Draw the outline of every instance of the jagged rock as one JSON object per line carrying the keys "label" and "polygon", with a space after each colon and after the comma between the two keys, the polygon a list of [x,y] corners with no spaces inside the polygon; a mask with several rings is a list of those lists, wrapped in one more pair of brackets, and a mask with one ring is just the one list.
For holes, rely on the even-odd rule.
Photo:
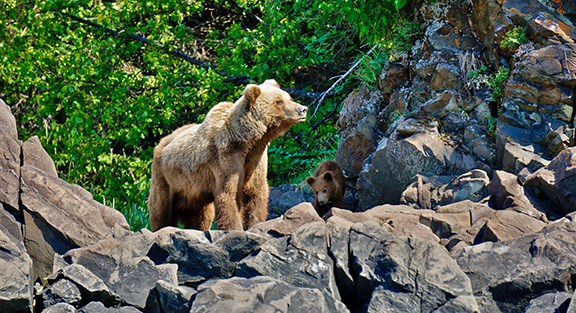
{"label": "jagged rock", "polygon": [[54,162],[42,146],[37,136],[31,137],[22,144],[23,164],[29,165],[37,168],[43,171],[48,175],[56,177],[58,176],[56,168]]}
{"label": "jagged rock", "polygon": [[71,305],[76,306],[80,303],[81,299],[81,293],[79,288],[75,284],[70,281],[66,279],[58,280],[47,288],[43,290],[42,296],[43,300],[43,304],[45,308],[52,306],[59,303],[66,303]]}
{"label": "jagged rock", "polygon": [[474,293],[483,312],[523,312],[531,300],[543,294],[557,291],[570,290],[572,285],[571,278],[576,268],[576,249],[573,243],[576,238],[576,222],[565,219],[563,221],[547,227],[540,232],[513,240],[494,243],[488,242],[458,250],[452,255],[470,279]]}
{"label": "jagged rock", "polygon": [[293,231],[290,237],[283,237],[276,239],[272,239],[260,247],[258,252],[243,259],[236,269],[236,276],[248,278],[263,275],[279,279],[299,287],[320,288],[323,293],[339,301],[340,297],[334,275],[334,264],[328,253],[328,230],[323,220],[306,224]]}
{"label": "jagged rock", "polygon": [[479,220],[492,215],[494,211],[485,205],[476,203],[466,200],[441,207],[440,206],[436,212],[424,213],[420,216],[420,222],[428,227],[440,238],[447,238],[465,231],[470,228]]}
{"label": "jagged rock", "polygon": [[565,214],[576,211],[576,147],[565,149],[553,159],[546,167],[539,170],[528,177],[525,184],[527,187],[535,189],[539,197],[551,202],[554,206],[554,210]]}
{"label": "jagged rock", "polygon": [[146,305],[145,312],[154,313],[168,312],[177,313],[186,313],[190,312],[192,301],[192,297],[196,294],[196,290],[192,288],[184,286],[177,286],[161,280],[156,283],[156,287],[151,291]]}
{"label": "jagged rock", "polygon": [[[360,303],[368,301],[368,307],[374,312],[381,312],[386,310],[386,304],[402,302],[421,312],[431,312],[446,305],[454,298],[472,296],[472,289],[468,278],[449,255],[445,248],[435,243],[427,242],[417,238],[399,238],[370,223],[355,224],[350,230],[350,240],[351,270],[356,283],[356,298]],[[474,300],[465,302],[466,311],[478,311]]]}
{"label": "jagged rock", "polygon": [[328,218],[328,222],[333,218],[338,218],[353,223],[358,223],[371,222],[376,224],[391,233],[399,237],[415,237],[432,242],[439,242],[440,240],[432,231],[429,227],[421,223],[421,216],[432,211],[426,210],[417,210],[407,206],[401,205],[380,205],[366,211],[355,213],[345,210],[334,208],[329,212]]}
{"label": "jagged rock", "polygon": [[355,283],[349,268],[349,233],[350,229],[354,223],[337,215],[334,215],[327,219],[326,225],[329,233],[329,252],[334,260],[334,273],[338,286],[341,298],[344,302],[350,302],[355,297]]}
{"label": "jagged rock", "polygon": [[257,224],[251,229],[247,231],[262,234],[269,234],[276,237],[280,237],[290,235],[301,226],[305,224],[317,221],[322,221],[322,219],[314,209],[311,203],[305,202],[306,203],[301,203],[286,211],[282,217],[277,219]]}
{"label": "jagged rock", "polygon": [[458,90],[462,89],[462,80],[460,72],[460,68],[453,64],[445,63],[438,63],[436,67],[430,83],[431,88],[436,91],[447,90]]}
{"label": "jagged rock", "polygon": [[545,138],[541,128],[536,128],[528,129],[516,127],[500,121],[497,123],[496,138],[497,165],[499,169],[518,175],[526,171],[530,174],[547,165],[549,161],[542,157],[546,149],[537,143],[539,138]]}
{"label": "jagged rock", "polygon": [[58,303],[56,304],[51,306],[46,308],[47,309],[42,310],[42,313],[76,313],[77,311],[75,307],[67,303]]}
{"label": "jagged rock", "polygon": [[368,155],[374,151],[379,137],[380,121],[379,113],[383,108],[383,97],[379,91],[371,91],[363,84],[358,91],[348,96],[344,103],[339,115],[338,125],[341,131],[341,139],[338,151],[335,158],[337,162],[347,177],[356,177],[360,171],[364,160]]}
{"label": "jagged rock", "polygon": [[136,308],[131,306],[113,307],[108,307],[104,306],[101,302],[91,302],[78,310],[78,313],[140,313],[141,311]]}
{"label": "jagged rock", "polygon": [[536,83],[544,86],[561,84],[573,86],[576,81],[576,46],[572,43],[566,43],[564,44],[554,44],[535,50],[529,51],[516,63],[512,74],[521,78],[527,81]]}
{"label": "jagged rock", "polygon": [[488,185],[489,179],[486,171],[475,169],[456,177],[452,176],[436,177],[428,177],[421,175],[416,175],[417,181],[408,186],[401,196],[400,203],[410,205],[416,208],[425,209],[432,209],[440,205],[444,205],[465,200],[470,200],[474,202],[479,202],[487,196],[486,186]]}
{"label": "jagged rock", "polygon": [[166,227],[156,232],[156,237],[155,242],[148,253],[148,256],[157,264],[162,264],[166,263],[178,265],[178,282],[185,285],[195,287],[209,279],[214,278],[227,278],[232,276],[236,267],[236,263],[231,260],[228,252],[222,246],[214,244],[207,238],[204,232],[195,230],[183,230],[170,227]]}
{"label": "jagged rock", "polygon": [[21,142],[18,140],[4,134],[0,134],[0,203],[4,203],[11,212],[17,212],[20,214],[19,204],[20,170]]}
{"label": "jagged rock", "polygon": [[78,264],[71,264],[59,270],[48,277],[48,282],[56,282],[62,279],[68,280],[76,285],[80,291],[83,299],[83,301],[98,301],[104,303],[109,306],[114,306],[119,305],[121,301],[120,297],[107,287],[104,281],[84,267]]}
{"label": "jagged rock", "polygon": [[413,180],[414,176],[419,173],[426,173],[430,175],[448,175],[461,174],[475,168],[475,162],[471,157],[458,152],[451,146],[443,142],[439,133],[416,133],[408,138],[396,141],[385,138],[381,141],[378,148],[367,161],[358,181],[360,209],[365,210],[379,204],[398,204],[402,193]]}
{"label": "jagged rock", "polygon": [[0,98],[0,134],[6,136],[15,140],[18,140],[18,134],[16,121],[11,111],[11,108]]}
{"label": "jagged rock", "polygon": [[538,313],[547,311],[560,312],[566,312],[569,303],[572,296],[572,293],[562,292],[556,292],[554,293],[548,293],[541,296],[530,301],[529,305],[524,312],[527,313]]}
{"label": "jagged rock", "polygon": [[405,84],[408,80],[409,76],[409,72],[407,66],[404,62],[388,62],[383,69],[379,77],[378,82],[380,90],[385,93],[390,94],[396,89],[400,87]]}
{"label": "jagged rock", "polygon": [[140,235],[137,234],[125,237],[120,240],[114,239],[103,240],[96,244],[87,247],[71,250],[64,255],[64,259],[69,261],[69,263],[83,266],[96,276],[100,278],[112,292],[119,295],[125,303],[140,309],[144,308],[150,291],[156,284],[157,280],[164,280],[173,284],[177,284],[177,266],[173,264],[155,265],[145,254],[153,242],[150,234],[145,233]]}
{"label": "jagged rock", "polygon": [[0,272],[0,307],[7,312],[30,312],[32,308],[32,294],[31,289],[32,261],[26,251],[21,241],[16,241],[15,237],[0,223],[0,268],[2,269]]}
{"label": "jagged rock", "polygon": [[54,253],[63,254],[71,249],[96,243],[100,240],[113,237],[114,232],[129,233],[129,227],[123,215],[114,209],[106,207],[92,199],[91,194],[78,186],[69,184],[58,178],[47,174],[43,171],[25,164],[22,168],[22,191],[21,198],[24,211],[26,247],[34,262],[34,276],[42,278],[48,276],[52,271]]}
{"label": "jagged rock", "polygon": [[501,211],[496,211],[487,221],[483,235],[483,241],[500,241],[511,240],[537,232],[546,226],[546,223],[531,216],[512,210],[505,210]]}
{"label": "jagged rock", "polygon": [[223,280],[211,280],[199,286],[197,295],[190,312],[236,312],[240,313],[259,312],[320,312],[324,313],[333,312],[349,312],[342,303],[328,296],[317,289],[294,286],[280,280],[264,276],[260,276],[248,279],[235,277]]}
{"label": "jagged rock", "polygon": [[230,261],[237,262],[259,249],[260,246],[268,240],[266,237],[248,232],[209,231],[210,239],[213,243],[228,252]]}
{"label": "jagged rock", "polygon": [[22,231],[22,224],[18,221],[17,221],[15,217],[6,210],[5,209],[1,202],[0,204],[0,223],[4,228],[6,235],[10,236],[13,242],[14,243],[21,246],[22,250],[25,250]]}

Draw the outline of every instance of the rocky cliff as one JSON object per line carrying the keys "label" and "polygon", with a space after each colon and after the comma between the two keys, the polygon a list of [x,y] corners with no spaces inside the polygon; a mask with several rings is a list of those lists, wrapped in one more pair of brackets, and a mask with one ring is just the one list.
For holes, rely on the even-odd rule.
{"label": "rocky cliff", "polygon": [[[576,4],[566,0],[454,0],[420,4],[413,17],[423,22],[424,34],[408,54],[397,56],[384,67],[377,90],[363,86],[346,100],[339,119],[342,140],[336,158],[347,175],[350,202],[358,202],[356,211],[334,209],[322,220],[305,201],[245,232],[201,231],[166,228],[154,233],[145,230],[131,232],[122,214],[95,201],[88,191],[59,179],[52,161],[35,136],[22,143],[9,106],[0,101],[0,269],[0,308],[5,312],[389,312],[576,312],[575,288],[576,266],[576,154],[574,128],[576,89]],[[276,189],[271,194],[275,203],[297,203],[307,198],[292,190]],[[514,29],[524,30],[526,39],[515,38]],[[517,45],[501,44],[516,39]]]}

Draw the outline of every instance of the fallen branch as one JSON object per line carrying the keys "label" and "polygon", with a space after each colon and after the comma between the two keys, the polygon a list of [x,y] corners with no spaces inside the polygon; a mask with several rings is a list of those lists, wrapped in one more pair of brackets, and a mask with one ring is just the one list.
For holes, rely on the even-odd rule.
{"label": "fallen branch", "polygon": [[[372,53],[375,48],[376,48],[378,44],[376,44],[361,58],[344,74],[330,87],[325,91],[322,93],[320,98],[316,105],[315,109],[313,113],[310,118],[311,119],[314,117],[322,102],[328,94],[354,70],[360,63],[365,57]],[[327,118],[325,117],[319,122],[324,122]],[[337,110],[335,109],[330,113],[332,114]],[[315,128],[313,125],[313,130]],[[316,125],[319,123],[315,123],[317,124],[313,124]]]}

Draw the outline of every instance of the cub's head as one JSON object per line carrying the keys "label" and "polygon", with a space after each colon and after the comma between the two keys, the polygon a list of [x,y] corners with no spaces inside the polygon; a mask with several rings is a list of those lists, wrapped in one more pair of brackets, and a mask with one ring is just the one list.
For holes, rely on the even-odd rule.
{"label": "cub's head", "polygon": [[240,100],[238,100],[243,102],[243,106],[270,128],[277,128],[280,133],[284,133],[291,126],[297,123],[304,122],[306,118],[307,107],[294,102],[289,94],[280,88],[279,84],[275,80],[270,79],[259,85],[251,84],[247,85]]}
{"label": "cub's head", "polygon": [[325,171],[321,176],[317,177],[309,177],[305,180],[311,187],[315,195],[317,202],[322,206],[330,204],[335,200],[334,198],[338,187],[334,179],[334,174],[330,171]]}

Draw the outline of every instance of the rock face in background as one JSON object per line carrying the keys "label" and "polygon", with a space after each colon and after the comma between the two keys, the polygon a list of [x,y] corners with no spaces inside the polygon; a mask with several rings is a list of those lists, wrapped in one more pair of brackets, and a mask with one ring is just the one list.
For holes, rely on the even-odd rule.
{"label": "rock face in background", "polygon": [[[346,174],[351,198],[359,201],[354,211],[334,208],[322,219],[309,203],[314,197],[304,188],[282,186],[271,189],[269,220],[245,232],[201,231],[165,228],[154,233],[145,230],[131,232],[122,214],[93,200],[88,191],[59,179],[53,162],[36,137],[21,142],[10,107],[0,100],[0,269],[0,309],[10,312],[357,312],[572,312],[576,306],[573,280],[576,275],[576,149],[574,145],[574,101],[576,90],[576,6],[572,1],[502,0],[456,0],[419,4],[415,17],[423,21],[423,35],[408,54],[382,68],[377,90],[362,86],[345,101],[338,123],[342,138],[336,158]],[[484,65],[491,74],[500,66],[509,66],[511,75],[503,84],[501,100],[492,99],[489,88],[468,74]],[[502,48],[498,45],[513,27],[525,27],[530,42],[516,48]]]}

